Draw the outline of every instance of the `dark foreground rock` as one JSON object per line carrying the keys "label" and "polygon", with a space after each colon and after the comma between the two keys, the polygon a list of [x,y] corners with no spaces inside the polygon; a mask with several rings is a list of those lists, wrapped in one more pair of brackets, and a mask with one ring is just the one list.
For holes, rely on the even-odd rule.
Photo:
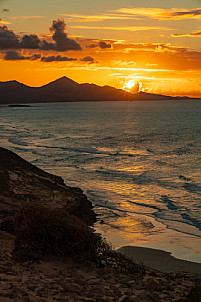
{"label": "dark foreground rock", "polygon": [[83,193],[81,189],[68,187],[65,184],[62,178],[48,173],[31,164],[14,153],[1,147],[0,149],[0,228],[12,231],[11,228],[10,221],[14,214],[16,209],[26,202],[34,203],[50,207],[54,209],[59,208],[64,208],[71,214],[78,217],[88,225],[92,225],[95,221],[95,214],[92,209],[92,204]]}

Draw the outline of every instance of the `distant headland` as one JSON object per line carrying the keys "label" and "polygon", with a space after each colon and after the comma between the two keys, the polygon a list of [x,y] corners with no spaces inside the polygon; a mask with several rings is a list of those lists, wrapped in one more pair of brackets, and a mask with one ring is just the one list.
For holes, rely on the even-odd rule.
{"label": "distant headland", "polygon": [[129,101],[144,100],[148,101],[153,100],[173,100],[192,99],[187,97],[175,97],[157,94],[154,94],[142,92],[138,92],[137,94],[133,94],[121,89],[117,89],[113,87],[109,86],[99,86],[94,84],[84,83],[80,84],[64,76],[43,86],[39,87],[30,87],[14,80],[15,81],[0,82],[0,105],[7,104],[22,104],[40,103],[59,102],[98,101]]}
{"label": "distant headland", "polygon": [[12,104],[8,105],[8,107],[32,107],[30,105],[26,104]]}

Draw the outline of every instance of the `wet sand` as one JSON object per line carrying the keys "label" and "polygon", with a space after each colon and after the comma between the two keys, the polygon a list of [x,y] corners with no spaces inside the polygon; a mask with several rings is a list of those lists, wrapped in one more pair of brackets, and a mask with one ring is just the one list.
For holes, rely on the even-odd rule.
{"label": "wet sand", "polygon": [[117,250],[119,252],[128,256],[128,257],[133,259],[134,261],[141,262],[146,266],[163,272],[181,272],[196,273],[201,274],[201,263],[197,263],[178,259],[172,256],[171,253],[161,250],[154,249],[141,247],[129,246],[124,246]]}

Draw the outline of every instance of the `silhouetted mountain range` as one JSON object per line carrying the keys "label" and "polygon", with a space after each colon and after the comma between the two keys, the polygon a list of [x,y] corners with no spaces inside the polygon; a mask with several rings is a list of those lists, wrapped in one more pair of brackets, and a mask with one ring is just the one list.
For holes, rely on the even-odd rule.
{"label": "silhouetted mountain range", "polygon": [[30,87],[16,81],[0,82],[0,104],[19,104],[53,102],[85,101],[123,101],[146,100],[160,100],[183,99],[163,95],[153,94],[142,92],[135,94],[130,93],[125,91],[121,89],[117,89],[109,86],[103,86],[103,87],[93,84],[83,83],[85,84],[80,84],[64,76],[50,83],[40,87]]}

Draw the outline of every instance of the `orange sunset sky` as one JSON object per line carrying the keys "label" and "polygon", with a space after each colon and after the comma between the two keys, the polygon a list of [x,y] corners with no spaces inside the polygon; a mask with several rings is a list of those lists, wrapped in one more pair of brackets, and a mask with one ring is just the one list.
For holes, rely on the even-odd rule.
{"label": "orange sunset sky", "polygon": [[171,0],[167,1],[159,0],[135,0],[105,0],[99,1],[85,0],[76,0],[72,1],[64,0],[37,0],[33,1],[21,0],[0,0],[0,81],[16,80],[31,86],[40,86],[65,75],[70,78],[80,83],[86,82],[101,85],[109,85],[135,93],[139,91],[172,95],[186,95],[194,97],[201,97],[201,0]]}

